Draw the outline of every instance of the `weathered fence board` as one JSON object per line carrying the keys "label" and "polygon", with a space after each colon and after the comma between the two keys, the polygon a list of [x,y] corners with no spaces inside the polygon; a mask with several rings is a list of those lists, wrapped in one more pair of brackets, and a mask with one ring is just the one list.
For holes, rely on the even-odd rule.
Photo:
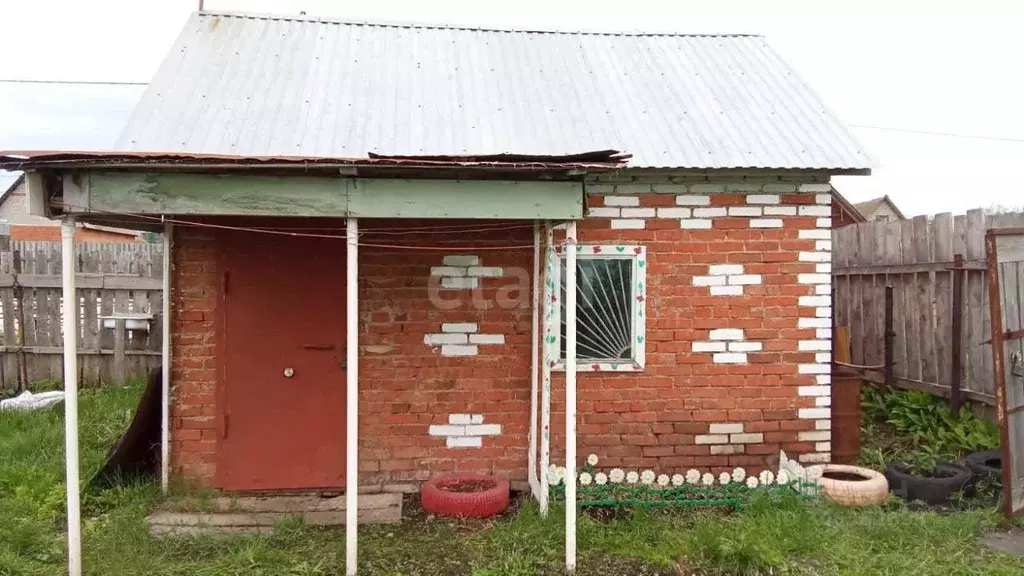
{"label": "weathered fence board", "polygon": [[868,222],[833,230],[834,312],[837,324],[850,327],[853,364],[877,366],[884,363],[884,292],[887,285],[894,287],[895,376],[899,379],[933,391],[950,388],[954,378],[952,371],[953,262],[955,253],[963,255],[965,262],[962,318],[963,388],[970,398],[988,400],[994,397],[991,345],[985,342],[991,337],[986,274],[984,264],[984,238],[987,228],[1024,226],[1024,214],[986,216],[982,210],[973,210],[964,215],[943,214],[893,222]]}
{"label": "weathered fence board", "polygon": [[[79,304],[79,358],[80,382],[85,386],[114,381],[115,374],[129,378],[142,374],[160,363],[162,292],[162,244],[139,243],[118,244],[104,243],[77,243],[76,279]],[[17,390],[27,382],[63,379],[61,250],[58,242],[15,242],[0,238],[0,325],[4,331],[0,350],[0,390]],[[152,314],[149,331],[133,330],[125,333],[123,366],[115,366],[115,329],[103,327],[103,317],[127,313]]]}

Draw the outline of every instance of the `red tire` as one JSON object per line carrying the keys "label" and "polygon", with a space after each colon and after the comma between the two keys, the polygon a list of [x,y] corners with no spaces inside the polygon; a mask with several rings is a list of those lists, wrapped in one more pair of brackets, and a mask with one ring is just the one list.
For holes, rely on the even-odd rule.
{"label": "red tire", "polygon": [[[424,483],[421,488],[421,504],[424,510],[443,516],[463,518],[481,518],[493,516],[501,513],[509,506],[510,496],[510,488],[508,480],[492,476],[473,473],[457,473],[436,478]],[[478,492],[457,492],[442,488],[467,481],[486,482],[494,485]]]}

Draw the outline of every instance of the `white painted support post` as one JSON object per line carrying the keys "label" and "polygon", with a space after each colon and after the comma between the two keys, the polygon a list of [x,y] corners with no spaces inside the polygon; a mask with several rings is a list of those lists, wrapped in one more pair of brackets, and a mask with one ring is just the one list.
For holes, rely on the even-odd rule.
{"label": "white painted support post", "polygon": [[62,252],[62,299],[65,421],[66,481],[68,546],[68,576],[80,576],[82,572],[79,469],[78,414],[77,318],[79,309],[75,284],[76,260],[74,241],[75,223],[73,218],[67,217],[61,224]]}
{"label": "white painted support post", "polygon": [[357,573],[358,503],[358,313],[358,223],[356,218],[348,218],[346,228],[347,251],[346,256],[346,270],[347,274],[346,291],[347,302],[346,309],[346,378],[347,382],[346,395],[347,418],[346,423],[346,527],[346,576],[353,576]]}
{"label": "white painted support post", "polygon": [[[540,467],[539,471],[541,492],[540,501],[540,512],[542,517],[546,517],[548,511],[549,495],[549,484],[547,471],[550,465],[550,424],[551,402],[551,366],[549,360],[552,356],[552,345],[547,342],[549,332],[559,327],[552,327],[546,319],[543,334],[541,364],[542,380],[541,384]],[[551,264],[550,259],[554,257],[554,266],[558,264],[557,255],[553,254],[553,233],[550,223],[545,222],[545,277],[550,279]],[[552,302],[552,298],[555,293],[546,281],[544,287],[544,308],[561,305],[557,302]],[[545,309],[545,319],[549,315]]]}
{"label": "white painted support post", "polygon": [[575,221],[569,221],[566,228],[565,252],[566,260],[565,275],[566,281],[565,302],[566,330],[565,391],[566,395],[565,422],[566,461],[565,486],[565,539],[566,571],[573,573],[576,567],[576,432],[576,381],[577,377],[576,354],[577,345],[576,306],[577,269],[576,226]]}
{"label": "white painted support post", "polygon": [[528,480],[533,496],[539,500],[541,489],[537,474],[537,456],[538,444],[537,439],[539,371],[539,331],[540,279],[541,237],[539,221],[534,220],[534,254],[531,298],[532,314],[531,347],[531,383],[528,467]]}
{"label": "white painted support post", "polygon": [[171,252],[173,228],[171,223],[165,223],[163,239],[163,291],[162,314],[162,363],[161,442],[161,489],[164,494],[168,493],[170,472],[169,459],[170,398],[171,352]]}

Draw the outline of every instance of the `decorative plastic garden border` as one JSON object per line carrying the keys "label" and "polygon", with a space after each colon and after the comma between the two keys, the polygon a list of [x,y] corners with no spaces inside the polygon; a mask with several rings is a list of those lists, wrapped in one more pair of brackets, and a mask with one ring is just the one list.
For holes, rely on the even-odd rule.
{"label": "decorative plastic garden border", "polygon": [[[652,469],[641,472],[613,469],[606,473],[596,470],[599,458],[592,453],[578,476],[577,501],[580,508],[667,508],[726,507],[739,508],[755,493],[795,493],[804,497],[818,496],[820,487],[815,475],[798,470],[793,478],[793,469],[782,454],[783,466],[777,474],[766,469],[755,476],[748,476],[744,468],[735,468],[732,473],[724,472],[717,475],[692,469],[685,474],[656,474]],[[565,501],[564,468],[552,465],[547,471],[550,489],[550,496],[553,501]]]}

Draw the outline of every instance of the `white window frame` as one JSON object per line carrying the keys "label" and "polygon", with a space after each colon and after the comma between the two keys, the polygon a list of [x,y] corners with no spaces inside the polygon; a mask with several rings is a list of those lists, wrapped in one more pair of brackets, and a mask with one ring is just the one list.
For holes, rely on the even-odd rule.
{"label": "white window frame", "polygon": [[[612,361],[603,360],[593,361],[577,359],[577,370],[588,372],[633,372],[645,370],[647,298],[646,268],[647,264],[646,247],[638,245],[577,245],[577,259],[624,259],[632,261],[633,282],[632,287],[632,320],[633,356],[630,360]],[[561,357],[561,320],[563,303],[556,298],[551,304],[553,308],[551,332],[555,339],[550,349],[552,357],[548,358],[553,370],[564,371],[566,363]],[[560,298],[562,259],[561,246],[551,251],[555,259],[554,266],[549,267],[554,285],[554,294]]]}

